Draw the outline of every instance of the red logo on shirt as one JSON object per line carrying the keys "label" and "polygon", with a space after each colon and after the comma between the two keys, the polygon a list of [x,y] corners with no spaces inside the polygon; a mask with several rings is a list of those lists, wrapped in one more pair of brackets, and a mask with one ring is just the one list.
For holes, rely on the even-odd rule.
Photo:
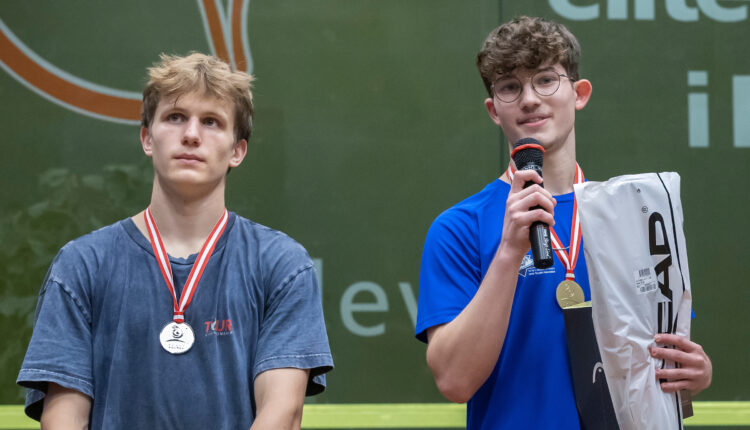
{"label": "red logo on shirt", "polygon": [[222,320],[210,320],[204,322],[205,326],[205,335],[227,335],[232,333],[232,323],[231,319],[226,319]]}

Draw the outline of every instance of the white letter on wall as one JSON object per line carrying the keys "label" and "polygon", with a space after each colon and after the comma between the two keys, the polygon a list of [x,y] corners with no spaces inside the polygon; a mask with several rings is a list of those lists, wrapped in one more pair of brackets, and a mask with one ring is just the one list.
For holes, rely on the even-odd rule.
{"label": "white letter on wall", "polygon": [[399,282],[398,284],[406,307],[411,320],[414,326],[416,326],[417,305],[411,285],[407,282]]}
{"label": "white letter on wall", "polygon": [[649,20],[653,21],[655,18],[655,9],[654,0],[635,0],[635,10],[634,15],[636,20]]}
{"label": "white letter on wall", "polygon": [[628,16],[628,0],[607,0],[607,18],[610,20],[627,20]]}
{"label": "white letter on wall", "polygon": [[697,8],[689,7],[686,4],[685,0],[665,0],[665,5],[669,16],[678,21],[687,22],[691,22],[698,21],[699,16],[699,12]]}
{"label": "white letter on wall", "polygon": [[571,4],[569,0],[549,0],[550,7],[557,13],[565,18],[578,21],[591,20],[595,19],[599,17],[599,4],[594,4],[586,6],[578,6]]}
{"label": "white letter on wall", "polygon": [[[341,298],[340,307],[343,322],[346,328],[353,333],[360,336],[367,337],[376,336],[385,333],[385,323],[382,323],[370,326],[363,326],[356,321],[353,316],[353,312],[383,312],[388,311],[388,303],[386,295],[382,287],[372,282],[364,281],[360,281],[355,283],[348,287]],[[371,293],[375,298],[375,303],[354,303],[354,299],[357,294],[364,291]]]}
{"label": "white letter on wall", "polygon": [[734,147],[739,147],[746,148],[750,147],[750,75],[734,75],[732,79],[733,89],[733,107]]}
{"label": "white letter on wall", "polygon": [[[705,148],[709,146],[709,121],[708,98],[708,93],[704,92],[690,92],[688,95],[688,127],[689,147],[700,148]],[[688,72],[688,87],[706,87],[708,84],[708,72],[697,70],[692,70]]]}
{"label": "white letter on wall", "polygon": [[702,12],[710,18],[716,21],[723,22],[739,22],[747,19],[748,15],[748,9],[747,5],[743,5],[731,8],[722,7],[717,4],[716,0],[697,0],[697,3]]}

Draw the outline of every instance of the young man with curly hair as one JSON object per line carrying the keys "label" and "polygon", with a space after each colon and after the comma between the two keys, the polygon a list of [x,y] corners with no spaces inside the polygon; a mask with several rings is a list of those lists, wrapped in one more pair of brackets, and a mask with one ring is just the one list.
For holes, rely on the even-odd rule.
{"label": "young man with curly hair", "polygon": [[[535,138],[544,149],[543,179],[532,170],[516,171],[512,161],[507,171],[479,192],[442,213],[432,224],[425,242],[421,267],[416,338],[428,343],[426,359],[441,393],[452,402],[467,402],[467,429],[580,429],[580,425],[573,394],[562,309],[556,300],[556,288],[565,279],[575,279],[587,301],[590,297],[585,258],[580,254],[575,265],[568,268],[555,256],[554,267],[539,270],[531,267],[529,225],[539,220],[554,228],[564,248],[570,243],[574,205],[573,181],[583,179],[576,160],[575,112],[585,107],[592,93],[592,83],[578,76],[579,42],[563,25],[538,18],[521,17],[502,25],[490,33],[477,57],[477,64],[489,97],[483,102],[492,121],[503,129],[510,149],[521,138]],[[686,389],[698,392],[710,384],[712,364],[699,345],[679,336],[661,334],[660,343],[677,346],[677,350],[654,348],[653,356],[677,361],[683,368],[656,371],[658,377],[670,380],[661,385],[664,392]],[[524,189],[528,180],[536,184]]]}
{"label": "young man with curly hair", "polygon": [[251,132],[253,108],[250,76],[213,57],[195,53],[185,57],[162,55],[161,62],[148,70],[150,79],[144,92],[140,138],[144,153],[153,159],[154,179],[150,203],[145,211],[65,244],[53,262],[40,293],[34,330],[17,382],[27,388],[26,412],[46,429],[89,428],[122,429],[292,429],[300,427],[304,396],[321,392],[325,387],[324,374],[333,367],[323,317],[320,291],[311,259],[303,247],[286,235],[236,215],[225,208],[226,173],[243,162]]}

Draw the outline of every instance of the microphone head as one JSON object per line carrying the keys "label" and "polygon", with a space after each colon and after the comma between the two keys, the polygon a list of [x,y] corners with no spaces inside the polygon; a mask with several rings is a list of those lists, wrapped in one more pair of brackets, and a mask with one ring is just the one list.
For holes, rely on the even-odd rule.
{"label": "microphone head", "polygon": [[511,156],[518,170],[523,170],[530,165],[535,165],[541,168],[543,164],[543,157],[544,149],[535,138],[522,138],[515,143]]}

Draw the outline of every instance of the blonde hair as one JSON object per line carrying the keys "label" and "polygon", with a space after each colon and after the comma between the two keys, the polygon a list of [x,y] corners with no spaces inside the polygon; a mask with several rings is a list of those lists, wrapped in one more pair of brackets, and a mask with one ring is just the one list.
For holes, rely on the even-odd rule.
{"label": "blonde hair", "polygon": [[160,61],[148,69],[149,80],[143,92],[143,98],[141,118],[142,126],[148,128],[152,124],[158,103],[163,99],[195,92],[225,100],[232,101],[234,109],[234,127],[235,141],[249,140],[252,129],[253,101],[251,85],[254,78],[248,73],[234,70],[225,62],[215,57],[199,53],[191,53],[187,57],[160,54]]}

